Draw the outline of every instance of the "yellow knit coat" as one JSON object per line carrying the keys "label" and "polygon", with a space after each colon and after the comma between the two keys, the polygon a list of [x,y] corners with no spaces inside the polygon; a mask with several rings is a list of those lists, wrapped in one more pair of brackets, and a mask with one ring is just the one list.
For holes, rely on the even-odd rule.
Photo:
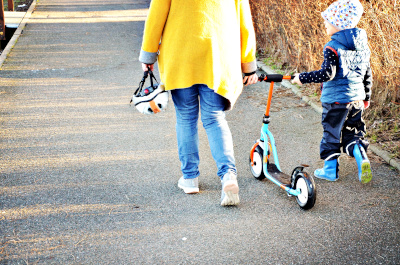
{"label": "yellow knit coat", "polygon": [[146,21],[141,52],[139,59],[142,63],[151,64],[157,60],[157,54],[161,81],[164,85],[166,90],[186,88],[196,84],[204,84],[229,100],[230,104],[227,109],[233,106],[243,89],[242,73],[249,73],[256,70],[256,60],[255,56],[256,46],[254,29],[248,0],[152,0],[150,6],[149,13]]}

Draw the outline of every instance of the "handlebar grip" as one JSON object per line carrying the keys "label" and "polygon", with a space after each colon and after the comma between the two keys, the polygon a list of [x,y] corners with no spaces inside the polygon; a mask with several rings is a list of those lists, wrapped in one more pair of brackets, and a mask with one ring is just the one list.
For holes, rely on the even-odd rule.
{"label": "handlebar grip", "polygon": [[270,82],[282,82],[283,78],[283,75],[279,74],[269,74],[264,76],[266,77],[262,79],[263,81]]}
{"label": "handlebar grip", "polygon": [[266,74],[261,74],[259,77],[259,81],[274,82],[282,82],[284,80],[290,80],[294,78],[294,76],[284,76],[280,74],[270,74],[264,75]]}

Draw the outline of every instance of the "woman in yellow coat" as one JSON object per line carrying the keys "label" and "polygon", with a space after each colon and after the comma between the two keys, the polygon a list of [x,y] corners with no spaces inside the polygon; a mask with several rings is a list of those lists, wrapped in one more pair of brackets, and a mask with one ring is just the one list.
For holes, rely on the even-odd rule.
{"label": "woman in yellow coat", "polygon": [[[232,108],[243,89],[243,83],[252,84],[257,83],[255,49],[256,49],[255,36],[248,0],[152,0],[145,26],[142,47],[139,59],[142,64],[143,70],[153,69],[153,64],[158,60],[160,75],[161,80],[166,90],[170,90],[176,111],[177,122],[176,126],[179,156],[183,175],[178,182],[178,187],[182,188],[185,193],[199,193],[198,183],[199,171],[198,167],[199,163],[198,117],[200,109],[202,122],[207,134],[211,151],[218,168],[217,175],[221,178],[222,188],[221,205],[235,205],[239,203],[238,187],[231,132],[226,121],[224,111]],[[242,73],[247,74],[242,79]]]}

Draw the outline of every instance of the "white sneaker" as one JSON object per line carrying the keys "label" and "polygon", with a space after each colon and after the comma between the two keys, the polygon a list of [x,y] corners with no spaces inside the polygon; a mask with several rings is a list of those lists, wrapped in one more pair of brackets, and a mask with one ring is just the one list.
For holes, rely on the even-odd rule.
{"label": "white sneaker", "polygon": [[229,173],[226,173],[221,181],[222,185],[221,202],[221,206],[238,205],[240,201],[239,199],[239,195],[238,194],[239,190],[236,173],[231,172],[227,172]]}
{"label": "white sneaker", "polygon": [[197,177],[193,179],[184,179],[183,176],[179,179],[178,183],[178,187],[182,189],[187,194],[192,194],[197,193],[199,192],[198,181],[198,177]]}

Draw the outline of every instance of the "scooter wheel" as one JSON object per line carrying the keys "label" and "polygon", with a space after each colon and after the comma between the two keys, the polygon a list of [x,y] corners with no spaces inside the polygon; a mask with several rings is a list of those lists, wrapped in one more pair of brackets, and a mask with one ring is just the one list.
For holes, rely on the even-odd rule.
{"label": "scooter wheel", "polygon": [[261,180],[265,179],[265,177],[263,169],[263,149],[259,146],[257,146],[254,151],[253,156],[253,165],[251,162],[251,157],[249,160],[250,167],[252,174],[256,179]]}
{"label": "scooter wheel", "polygon": [[295,177],[294,185],[293,189],[300,189],[300,193],[296,198],[298,204],[302,209],[306,210],[310,209],[314,206],[316,199],[316,188],[315,183],[312,177],[310,176],[305,172],[299,172]]}

